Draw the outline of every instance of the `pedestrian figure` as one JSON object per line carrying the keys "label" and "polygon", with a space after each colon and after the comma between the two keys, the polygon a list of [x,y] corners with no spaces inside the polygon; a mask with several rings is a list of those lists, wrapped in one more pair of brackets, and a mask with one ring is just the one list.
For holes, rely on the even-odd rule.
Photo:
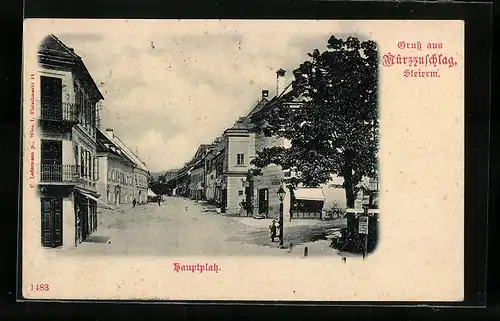
{"label": "pedestrian figure", "polygon": [[161,206],[161,200],[159,196],[157,199],[157,201],[160,208]]}
{"label": "pedestrian figure", "polygon": [[277,235],[276,236],[277,232],[276,234],[277,231],[276,220],[273,220],[271,225],[269,225],[270,233],[271,242],[274,242],[274,238],[275,239]]}
{"label": "pedestrian figure", "polygon": [[136,200],[134,197],[132,204],[133,202],[133,207],[137,206],[136,205]]}
{"label": "pedestrian figure", "polygon": [[346,257],[342,257],[343,264],[344,263],[346,263]]}

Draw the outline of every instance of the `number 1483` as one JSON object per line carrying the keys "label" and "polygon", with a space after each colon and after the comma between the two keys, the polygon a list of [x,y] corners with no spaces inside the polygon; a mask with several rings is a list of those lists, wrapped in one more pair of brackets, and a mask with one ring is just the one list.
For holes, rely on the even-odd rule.
{"label": "number 1483", "polygon": [[49,284],[45,284],[41,283],[42,284],[31,284],[31,291],[49,291]]}

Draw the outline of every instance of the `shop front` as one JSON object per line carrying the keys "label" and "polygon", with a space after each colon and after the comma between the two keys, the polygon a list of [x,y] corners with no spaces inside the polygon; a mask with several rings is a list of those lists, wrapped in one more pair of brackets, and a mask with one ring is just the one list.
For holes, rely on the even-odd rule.
{"label": "shop front", "polygon": [[75,189],[74,197],[75,211],[76,232],[75,239],[77,245],[87,239],[91,234],[97,230],[98,221],[97,216],[97,206],[98,198],[88,192],[83,191]]}
{"label": "shop front", "polygon": [[323,206],[326,199],[321,188],[298,188],[293,191],[292,204],[290,212],[290,219],[322,219]]}

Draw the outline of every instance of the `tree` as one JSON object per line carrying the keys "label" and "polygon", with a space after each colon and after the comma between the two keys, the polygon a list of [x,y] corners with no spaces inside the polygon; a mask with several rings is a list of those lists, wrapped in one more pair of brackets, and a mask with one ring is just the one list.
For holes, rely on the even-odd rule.
{"label": "tree", "polygon": [[[378,136],[379,119],[378,114],[378,48],[373,41],[360,42],[357,38],[350,37],[344,40],[331,36],[328,42],[327,50],[321,53],[316,49],[307,55],[311,58],[304,62],[293,72],[294,76],[291,92],[270,108],[263,131],[266,136],[276,136],[290,140],[291,148],[278,147],[265,148],[252,162],[259,168],[272,164],[281,165],[283,169],[293,169],[297,171],[297,176],[286,181],[295,188],[299,183],[309,187],[316,187],[329,181],[333,174],[344,178],[343,188],[346,192],[347,207],[353,207],[359,189],[357,186],[363,177],[373,177],[377,174],[379,141]],[[299,108],[291,108],[289,102],[293,99],[300,99],[302,102]]]}

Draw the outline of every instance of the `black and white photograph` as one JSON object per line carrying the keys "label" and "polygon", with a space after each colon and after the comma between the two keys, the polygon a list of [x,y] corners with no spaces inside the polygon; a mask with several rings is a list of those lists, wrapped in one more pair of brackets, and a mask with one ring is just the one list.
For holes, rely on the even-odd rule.
{"label": "black and white photograph", "polygon": [[[251,46],[244,37],[236,33],[218,36],[180,37],[163,41],[146,34],[132,43],[126,37],[112,43],[112,50],[107,50],[109,35],[76,33],[48,36],[42,40],[38,53],[40,68],[40,153],[38,182],[42,215],[42,246],[63,249],[77,248],[74,253],[143,254],[278,255],[277,249],[292,249],[303,255],[319,255],[372,252],[376,246],[378,217],[378,55],[377,44],[371,40],[336,34],[304,40],[289,34],[278,46]],[[139,64],[141,56],[154,57],[148,64]],[[141,73],[141,69],[152,70],[154,77]],[[174,87],[191,88],[180,93]],[[257,48],[266,48],[258,54],[253,51]],[[209,74],[214,67],[218,74]]]}
{"label": "black and white photograph", "polygon": [[[79,20],[35,19],[26,21],[25,53],[23,240],[24,264],[36,265],[52,276],[22,284],[33,296],[110,296],[96,290],[101,274],[123,275],[128,266],[162,261],[151,271],[136,267],[142,281],[150,275],[170,275],[162,282],[180,282],[190,275],[207,275],[210,285],[225,274],[228,279],[251,273],[271,278],[285,262],[293,267],[288,278],[296,278],[301,268],[306,275],[327,273],[322,267],[314,273],[312,264],[338,266],[340,278],[362,269],[361,278],[380,276],[394,261],[427,262],[423,241],[416,236],[404,239],[404,233],[425,226],[421,233],[434,233],[433,222],[419,221],[419,208],[434,209],[439,206],[429,197],[434,184],[451,185],[463,170],[456,136],[463,128],[459,114],[449,121],[441,116],[451,111],[427,106],[438,97],[428,93],[429,103],[414,98],[439,84],[449,106],[462,103],[454,91],[458,88],[463,46],[454,35],[463,31],[460,24],[450,24],[437,39],[402,36],[419,22],[335,21],[143,20]],[[58,283],[82,273],[61,266],[71,266],[90,275],[93,289],[65,292]],[[461,185],[455,185],[442,196],[454,203],[438,213],[443,221],[447,209],[454,216],[460,209]],[[424,156],[434,154],[435,167],[444,166],[443,160],[456,159],[440,172],[441,178],[426,179],[432,163]],[[419,249],[397,252],[398,237]],[[458,221],[447,231],[461,239]],[[433,130],[441,130],[441,138],[424,137]],[[450,253],[449,268],[461,258]],[[83,268],[93,263],[98,267],[92,272]],[[230,264],[247,265],[244,271]],[[421,23],[425,30],[437,25]],[[145,298],[135,291],[134,298]]]}

